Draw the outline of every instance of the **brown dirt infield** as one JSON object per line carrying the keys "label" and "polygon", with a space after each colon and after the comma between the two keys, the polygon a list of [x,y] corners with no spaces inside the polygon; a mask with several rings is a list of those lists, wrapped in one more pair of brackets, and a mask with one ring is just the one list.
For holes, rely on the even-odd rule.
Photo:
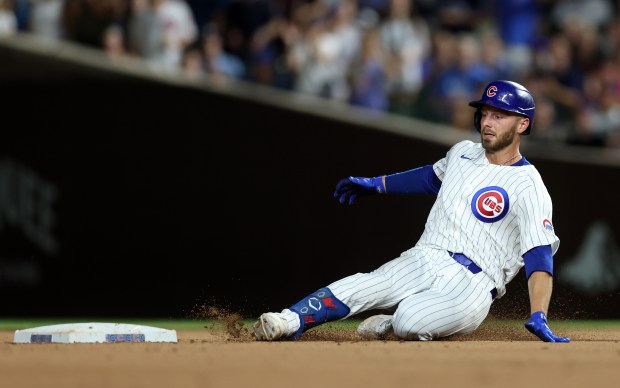
{"label": "brown dirt infield", "polygon": [[523,329],[513,326],[498,326],[491,322],[483,324],[473,335],[430,342],[400,341],[393,339],[382,341],[366,341],[358,337],[354,330],[325,327],[307,332],[302,340],[270,343],[256,342],[246,327],[233,327],[231,331],[209,326],[199,330],[177,330],[179,343],[51,344],[12,344],[14,331],[0,331],[0,388],[140,387],[149,388],[167,387],[271,387],[438,387],[609,387],[616,386],[620,380],[620,329],[586,329],[556,330],[557,334],[571,336],[571,344],[549,344],[541,342]]}

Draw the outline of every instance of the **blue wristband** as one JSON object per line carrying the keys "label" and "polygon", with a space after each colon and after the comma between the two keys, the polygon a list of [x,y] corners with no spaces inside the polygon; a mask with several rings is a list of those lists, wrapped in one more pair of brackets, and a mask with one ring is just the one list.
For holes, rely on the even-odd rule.
{"label": "blue wristband", "polygon": [[546,245],[544,246],[540,246],[533,248],[527,252],[523,255],[525,267],[526,274],[526,278],[529,279],[532,273],[536,271],[543,271],[548,273],[553,277],[553,261],[552,250],[550,245]]}

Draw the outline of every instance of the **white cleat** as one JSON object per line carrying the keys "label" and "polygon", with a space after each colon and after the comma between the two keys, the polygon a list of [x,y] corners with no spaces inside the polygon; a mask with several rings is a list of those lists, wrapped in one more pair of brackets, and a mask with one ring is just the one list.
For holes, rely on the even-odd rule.
{"label": "white cleat", "polygon": [[393,315],[385,315],[375,315],[368,318],[361,322],[357,328],[357,332],[362,338],[367,339],[382,340],[386,339],[389,334],[393,333],[392,323]]}
{"label": "white cleat", "polygon": [[253,326],[255,336],[258,341],[272,341],[280,339],[286,335],[288,326],[288,322],[280,313],[263,313]]}

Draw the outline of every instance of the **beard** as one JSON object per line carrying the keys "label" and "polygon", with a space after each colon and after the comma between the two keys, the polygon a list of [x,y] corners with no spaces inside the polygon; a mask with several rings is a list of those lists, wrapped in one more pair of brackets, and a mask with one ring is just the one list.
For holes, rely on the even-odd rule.
{"label": "beard", "polygon": [[481,141],[483,148],[487,151],[493,153],[501,150],[507,147],[513,143],[517,133],[517,129],[518,125],[514,125],[510,130],[502,134],[491,139],[484,139],[482,134],[483,130],[480,131]]}

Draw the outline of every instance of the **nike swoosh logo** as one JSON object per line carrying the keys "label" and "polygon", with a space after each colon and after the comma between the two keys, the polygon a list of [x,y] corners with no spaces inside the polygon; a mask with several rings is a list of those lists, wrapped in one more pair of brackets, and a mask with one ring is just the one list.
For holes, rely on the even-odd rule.
{"label": "nike swoosh logo", "polygon": [[464,155],[461,155],[460,158],[470,160],[472,159]]}

